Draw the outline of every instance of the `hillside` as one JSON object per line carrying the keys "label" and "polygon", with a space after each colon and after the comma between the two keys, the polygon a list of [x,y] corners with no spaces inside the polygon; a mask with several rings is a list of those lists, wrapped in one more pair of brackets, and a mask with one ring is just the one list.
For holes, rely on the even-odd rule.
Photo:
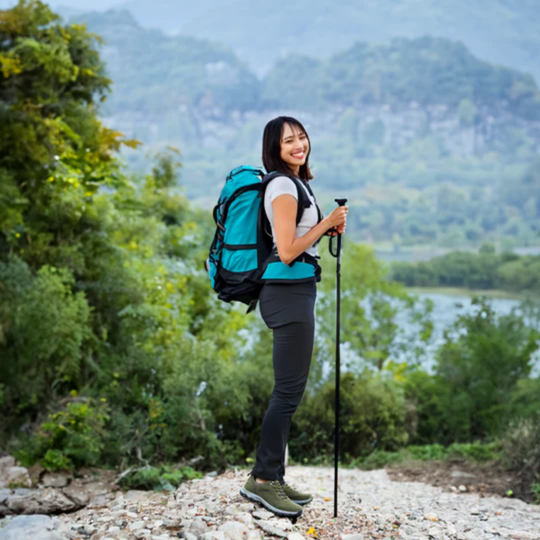
{"label": "hillside", "polygon": [[143,29],[128,11],[109,11],[105,13],[90,13],[73,17],[69,20],[76,22],[85,22],[91,31],[103,37],[106,45],[102,50],[102,57],[106,61],[108,73],[114,81],[113,93],[103,111],[104,115],[126,111],[135,111],[140,115],[158,113],[182,107],[211,107],[215,104],[232,109],[246,110],[257,106],[259,84],[256,78],[228,47],[208,40],[182,36],[170,37],[157,30]]}
{"label": "hillside", "polygon": [[[308,129],[312,143],[311,164],[316,177],[318,195],[326,211],[331,209],[336,192],[351,197],[350,232],[355,239],[366,241],[437,245],[451,247],[488,241],[517,244],[538,242],[540,193],[529,193],[527,178],[538,173],[532,168],[540,149],[540,94],[532,76],[478,59],[461,44],[441,38],[395,39],[388,44],[374,45],[358,42],[325,60],[295,53],[279,61],[262,80],[229,48],[213,41],[181,36],[168,36],[159,31],[143,29],[126,10],[103,14],[91,14],[74,20],[87,22],[91,30],[103,36],[108,44],[102,50],[109,76],[115,81],[112,95],[100,110],[107,124],[145,142],[150,150],[172,145],[180,148],[184,157],[183,176],[188,197],[205,207],[213,206],[227,172],[240,163],[260,164],[261,133],[267,120],[281,113],[298,117]],[[147,162],[140,153],[126,153],[133,168],[144,168]]]}
{"label": "hillside", "polygon": [[474,2],[462,0],[367,0],[360,2],[349,0],[334,2],[327,0],[299,0],[291,3],[283,0],[237,1],[207,0],[192,4],[184,0],[172,3],[165,0],[131,0],[124,4],[143,25],[219,41],[231,46],[260,75],[265,74],[277,60],[291,52],[324,58],[359,41],[370,43],[384,43],[395,37],[416,38],[427,34],[461,41],[476,55],[486,60],[529,72],[540,79],[540,64],[537,53],[540,47],[540,4],[535,0],[512,2],[505,0],[481,0]]}

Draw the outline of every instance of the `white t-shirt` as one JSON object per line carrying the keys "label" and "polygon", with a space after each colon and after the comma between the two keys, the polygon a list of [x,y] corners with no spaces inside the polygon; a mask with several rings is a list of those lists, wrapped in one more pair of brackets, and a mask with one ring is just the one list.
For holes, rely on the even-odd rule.
{"label": "white t-shirt", "polygon": [[[274,218],[272,202],[278,195],[287,194],[293,195],[297,201],[298,199],[297,189],[292,179],[285,176],[277,176],[269,182],[265,192],[264,205],[265,211],[271,225],[274,248],[276,246],[274,224]],[[312,203],[309,208],[305,208],[300,221],[297,227],[295,237],[297,238],[305,234],[318,223],[318,216],[317,209],[315,205],[315,198],[311,196],[307,188],[302,183],[302,186]],[[304,251],[314,256],[318,256],[318,246],[312,245]]]}

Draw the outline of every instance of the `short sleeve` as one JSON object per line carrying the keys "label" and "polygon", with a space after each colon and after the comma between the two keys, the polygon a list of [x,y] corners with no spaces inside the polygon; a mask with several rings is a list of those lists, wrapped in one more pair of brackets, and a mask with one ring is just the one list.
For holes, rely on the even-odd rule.
{"label": "short sleeve", "polygon": [[289,178],[285,176],[277,176],[270,181],[267,187],[267,190],[270,203],[278,196],[284,194],[289,194],[294,196],[297,201],[298,199],[298,195],[296,186],[293,181]]}

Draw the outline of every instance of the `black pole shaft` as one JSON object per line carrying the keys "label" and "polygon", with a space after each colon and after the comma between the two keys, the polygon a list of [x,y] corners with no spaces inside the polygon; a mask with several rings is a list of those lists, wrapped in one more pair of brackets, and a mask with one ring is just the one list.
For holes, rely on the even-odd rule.
{"label": "black pole shaft", "polygon": [[335,445],[334,468],[334,518],[336,518],[338,513],[338,472],[339,444],[340,392],[340,303],[340,261],[341,245],[342,235],[338,234],[336,277],[336,292],[337,296],[336,301],[336,349],[335,390]]}

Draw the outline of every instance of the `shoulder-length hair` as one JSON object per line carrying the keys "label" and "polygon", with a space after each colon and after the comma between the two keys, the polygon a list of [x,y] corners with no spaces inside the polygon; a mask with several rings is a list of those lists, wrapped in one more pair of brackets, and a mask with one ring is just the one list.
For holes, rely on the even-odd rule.
{"label": "shoulder-length hair", "polygon": [[267,123],[264,129],[262,147],[262,161],[267,173],[274,171],[278,171],[287,175],[294,175],[294,173],[288,165],[281,158],[281,140],[284,129],[284,124],[295,125],[306,135],[309,143],[309,150],[304,163],[299,169],[299,177],[307,181],[314,178],[309,166],[308,162],[311,151],[311,145],[309,137],[301,122],[292,117],[284,116],[279,116]]}

